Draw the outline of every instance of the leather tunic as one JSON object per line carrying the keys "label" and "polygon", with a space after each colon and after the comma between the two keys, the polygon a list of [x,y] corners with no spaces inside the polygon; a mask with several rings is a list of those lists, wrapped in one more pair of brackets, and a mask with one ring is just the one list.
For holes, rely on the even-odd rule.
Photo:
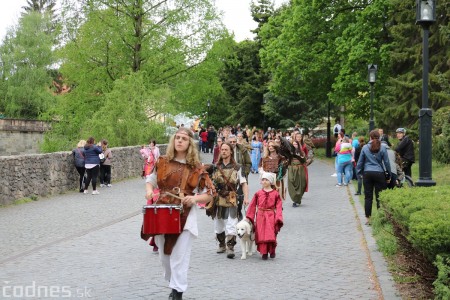
{"label": "leather tunic", "polygon": [[[166,156],[161,156],[158,160],[156,165],[157,179],[157,183],[160,190],[160,196],[156,203],[165,204],[181,204],[181,200],[168,195],[164,195],[165,191],[176,195],[182,198],[188,195],[194,195],[194,191],[196,188],[199,193],[205,188],[208,190],[208,194],[214,195],[214,187],[206,171],[199,165],[195,167],[190,166],[184,163],[181,163],[174,160],[169,161]],[[179,234],[165,234],[164,254],[170,254],[175,244]],[[182,230],[183,230],[191,208],[183,204],[183,210],[180,217]],[[187,176],[185,185],[182,189],[183,176]],[[180,188],[179,193],[176,188]]]}
{"label": "leather tunic", "polygon": [[265,172],[269,172],[277,174],[280,161],[280,157],[278,156],[276,157],[264,157],[262,160],[262,167]]}

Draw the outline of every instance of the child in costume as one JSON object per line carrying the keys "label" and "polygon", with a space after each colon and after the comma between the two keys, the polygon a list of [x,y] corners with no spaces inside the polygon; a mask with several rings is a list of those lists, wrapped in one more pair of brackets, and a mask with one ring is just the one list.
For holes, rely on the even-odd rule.
{"label": "child in costume", "polygon": [[279,193],[274,189],[275,182],[275,178],[274,174],[268,172],[264,172],[261,179],[262,189],[256,192],[248,208],[246,218],[254,225],[255,231],[255,242],[257,247],[257,251],[261,253],[263,260],[267,260],[269,254],[271,258],[275,258],[276,254],[277,240],[276,241],[277,235],[283,225],[282,206],[282,200]]}

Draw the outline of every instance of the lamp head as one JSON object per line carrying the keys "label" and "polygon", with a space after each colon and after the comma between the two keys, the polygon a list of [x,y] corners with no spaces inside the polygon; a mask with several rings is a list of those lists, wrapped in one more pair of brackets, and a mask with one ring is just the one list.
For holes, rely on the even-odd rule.
{"label": "lamp head", "polygon": [[436,20],[436,13],[435,9],[436,5],[436,0],[416,0],[416,24],[424,25],[428,25],[434,23]]}
{"label": "lamp head", "polygon": [[368,81],[370,84],[374,84],[376,80],[377,65],[371,64],[369,65],[368,66]]}

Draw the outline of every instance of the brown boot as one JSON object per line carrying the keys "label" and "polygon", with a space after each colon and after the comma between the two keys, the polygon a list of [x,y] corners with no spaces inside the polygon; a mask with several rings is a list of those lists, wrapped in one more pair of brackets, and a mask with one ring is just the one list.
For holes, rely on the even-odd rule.
{"label": "brown boot", "polygon": [[223,233],[216,234],[217,239],[219,242],[219,247],[216,252],[217,253],[224,253],[226,251],[225,236],[225,232],[221,232]]}
{"label": "brown boot", "polygon": [[227,248],[226,253],[227,251],[227,258],[233,259],[235,256],[234,250],[234,246],[236,243],[236,236],[228,235],[226,244]]}

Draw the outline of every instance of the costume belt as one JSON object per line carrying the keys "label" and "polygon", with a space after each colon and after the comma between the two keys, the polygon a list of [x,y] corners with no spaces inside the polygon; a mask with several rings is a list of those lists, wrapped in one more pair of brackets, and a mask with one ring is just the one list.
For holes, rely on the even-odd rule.
{"label": "costume belt", "polygon": [[258,210],[265,211],[275,211],[275,208],[262,208],[258,207]]}

